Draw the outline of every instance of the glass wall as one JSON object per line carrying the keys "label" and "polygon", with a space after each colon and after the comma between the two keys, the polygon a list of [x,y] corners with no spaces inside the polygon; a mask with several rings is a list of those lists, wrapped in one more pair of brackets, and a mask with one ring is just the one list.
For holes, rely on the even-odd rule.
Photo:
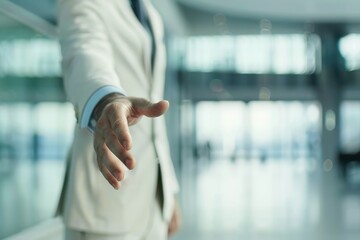
{"label": "glass wall", "polygon": [[341,127],[339,160],[342,172],[348,184],[352,187],[357,188],[360,184],[360,101],[356,101],[344,101],[341,106],[341,117],[340,121]]}
{"label": "glass wall", "polygon": [[56,40],[46,39],[40,36],[28,39],[4,39],[0,41],[0,62],[2,63],[0,66],[0,76],[9,76],[42,77],[57,77],[61,76],[60,63],[60,48],[58,43]]}
{"label": "glass wall", "polygon": [[[271,158],[275,158],[279,159],[288,158],[294,159],[301,158],[315,158],[319,156],[320,140],[319,138],[320,120],[319,104],[312,102],[307,103],[301,102],[265,102],[253,101],[248,103],[240,102],[201,102],[196,105],[196,146],[212,146],[211,155],[215,158],[221,159],[224,158],[245,159],[260,158],[264,160]],[[209,115],[212,115],[212,121],[208,121]]]}
{"label": "glass wall", "polygon": [[360,34],[350,34],[345,37],[342,38],[340,42],[339,47],[341,53],[345,59],[347,69],[351,71],[354,70],[360,69]]}
{"label": "glass wall", "polygon": [[0,224],[0,239],[18,232],[54,217],[55,211],[63,181],[66,155],[72,140],[73,129],[75,122],[73,107],[65,101],[61,78],[60,63],[60,50],[56,39],[50,39],[15,21],[0,14]]}
{"label": "glass wall", "polygon": [[175,65],[182,69],[194,71],[234,71],[240,73],[250,73],[301,74],[309,74],[321,69],[319,56],[320,42],[319,38],[315,35],[288,34],[286,35],[264,35],[220,36],[211,36],[180,38],[175,38],[171,43],[170,47],[176,57],[173,60]]}
{"label": "glass wall", "polygon": [[344,152],[351,153],[355,153],[360,152],[360,101],[344,101],[341,106],[341,120],[340,118],[341,126],[341,138],[340,142],[341,144],[340,149]]}

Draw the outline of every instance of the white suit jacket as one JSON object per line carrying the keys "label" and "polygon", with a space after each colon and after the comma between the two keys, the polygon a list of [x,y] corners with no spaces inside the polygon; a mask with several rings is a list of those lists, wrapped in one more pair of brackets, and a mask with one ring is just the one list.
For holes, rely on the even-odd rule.
{"label": "white suit jacket", "polygon": [[[134,14],[128,0],[60,0],[58,8],[59,35],[63,58],[64,85],[67,96],[74,106],[77,119],[79,119],[88,100],[97,89],[106,86],[112,86],[124,89],[129,96],[140,97],[155,101],[163,99],[163,94],[166,57],[163,39],[163,26],[160,16],[148,0],[144,1],[155,36],[156,48],[156,54],[153,72],[151,68],[151,38]],[[103,233],[139,233],[143,231],[148,223],[154,207],[158,168],[160,164],[164,198],[163,215],[165,220],[169,221],[173,207],[174,195],[178,190],[178,186],[170,156],[164,118],[160,117],[155,119],[144,118],[130,129],[133,140],[132,152],[137,162],[136,168],[128,172],[120,190],[114,190],[107,182],[98,169],[96,162],[96,155],[93,148],[93,135],[86,129],[81,129],[77,123],[74,140],[70,155],[71,161],[68,183],[65,187],[63,214],[65,224],[69,227],[80,230]]]}

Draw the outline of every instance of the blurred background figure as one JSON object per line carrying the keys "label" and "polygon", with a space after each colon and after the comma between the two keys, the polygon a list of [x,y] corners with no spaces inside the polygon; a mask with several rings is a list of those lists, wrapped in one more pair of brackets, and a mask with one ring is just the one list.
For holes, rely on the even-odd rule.
{"label": "blurred background figure", "polygon": [[[162,15],[167,28],[168,65],[166,95],[171,104],[167,117],[168,131],[175,166],[181,187],[180,200],[183,216],[182,230],[174,239],[200,240],[225,239],[300,239],[323,240],[333,239],[356,240],[360,237],[360,0],[333,0],[275,1],[245,0],[240,2],[233,0],[216,1],[212,0],[152,0]],[[63,227],[60,220],[53,217],[63,179],[66,152],[72,140],[72,131],[75,121],[72,106],[66,102],[63,91],[59,48],[56,37],[55,0],[1,0],[0,5],[0,231],[0,239],[16,235],[28,239],[62,239]]]}

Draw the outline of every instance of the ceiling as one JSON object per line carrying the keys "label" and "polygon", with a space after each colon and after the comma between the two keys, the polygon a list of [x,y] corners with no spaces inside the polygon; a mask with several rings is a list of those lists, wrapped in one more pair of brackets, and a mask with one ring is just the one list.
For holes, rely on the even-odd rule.
{"label": "ceiling", "polygon": [[[178,2],[186,5],[189,7],[212,12],[218,12],[236,17],[253,19],[268,18],[275,20],[309,22],[360,22],[360,0],[273,0],[187,0],[168,0],[165,2]],[[35,13],[51,22],[55,22],[55,8],[57,0],[9,0],[28,10]],[[156,3],[160,0],[151,0]],[[159,1],[164,3],[165,1]],[[170,4],[164,4],[168,6]]]}
{"label": "ceiling", "polygon": [[[360,32],[360,0],[220,0],[151,0],[160,12],[166,23],[166,27],[174,33],[184,35],[209,35],[259,33],[262,19],[270,20],[272,24],[272,32],[300,32],[304,31],[304,24],[321,23],[344,23],[349,27],[353,27],[352,31]],[[52,25],[56,24],[56,4],[58,0],[0,0],[0,2],[9,2],[13,3],[29,12],[34,14]],[[6,18],[0,18],[0,26],[15,24]],[[217,16],[225,16],[227,21],[225,26],[222,24],[217,24]]]}
{"label": "ceiling", "polygon": [[198,0],[175,0],[181,3],[199,9],[242,17],[251,18],[267,18],[286,21],[317,22],[360,22],[360,0],[279,0]]}

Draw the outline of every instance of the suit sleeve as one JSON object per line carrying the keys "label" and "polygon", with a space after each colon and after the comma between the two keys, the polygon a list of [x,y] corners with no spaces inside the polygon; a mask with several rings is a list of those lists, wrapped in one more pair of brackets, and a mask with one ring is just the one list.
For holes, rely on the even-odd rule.
{"label": "suit sleeve", "polygon": [[106,12],[106,7],[107,1],[101,0],[60,0],[58,6],[58,14],[59,38],[62,54],[62,66],[63,70],[65,91],[68,99],[74,106],[76,114],[78,120],[82,119],[86,105],[97,90],[106,86],[110,86],[123,91],[119,80],[115,71],[114,66],[112,51],[104,21],[102,17]]}

